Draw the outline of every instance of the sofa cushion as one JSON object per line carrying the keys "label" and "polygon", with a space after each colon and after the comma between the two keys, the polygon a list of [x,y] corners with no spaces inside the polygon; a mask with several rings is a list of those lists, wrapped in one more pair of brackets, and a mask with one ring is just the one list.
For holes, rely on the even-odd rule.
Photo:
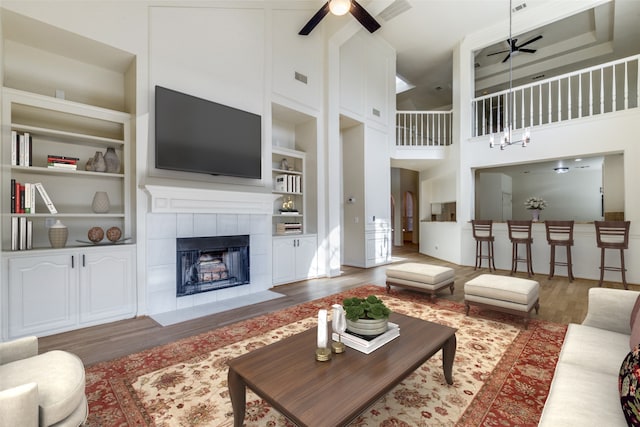
{"label": "sofa cushion", "polygon": [[74,412],[79,406],[86,407],[85,392],[85,372],[83,363],[76,355],[62,351],[55,350],[0,366],[0,390],[8,389],[26,383],[34,383],[38,385],[39,408],[40,414],[40,425],[52,425],[64,419]]}
{"label": "sofa cushion", "polygon": [[559,362],[570,363],[577,365],[588,371],[602,372],[617,378],[619,371],[620,364],[629,351],[629,335],[577,324],[569,324],[564,342],[559,357]]}
{"label": "sofa cushion", "polygon": [[640,348],[636,345],[633,350],[625,357],[620,368],[618,382],[618,386],[623,413],[629,426],[640,426]]}
{"label": "sofa cushion", "polygon": [[[559,362],[541,416],[539,427],[581,427],[626,426],[626,421],[621,408],[618,390],[618,375],[594,371],[576,364]],[[620,359],[616,364],[620,364]]]}

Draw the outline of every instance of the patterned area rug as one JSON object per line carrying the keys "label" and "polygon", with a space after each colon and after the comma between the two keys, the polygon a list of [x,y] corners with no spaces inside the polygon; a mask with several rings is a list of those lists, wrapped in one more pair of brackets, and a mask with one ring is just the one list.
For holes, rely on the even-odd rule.
{"label": "patterned area rug", "polygon": [[[87,392],[90,408],[88,426],[233,426],[233,416],[227,388],[227,360],[315,326],[317,310],[330,307],[348,296],[379,295],[393,311],[458,328],[457,349],[453,370],[454,385],[446,385],[442,371],[441,351],[428,361],[355,420],[351,426],[517,426],[536,425],[545,401],[567,326],[536,320],[531,321],[527,330],[522,329],[522,320],[497,313],[472,311],[465,317],[463,305],[445,300],[429,301],[428,297],[422,294],[392,291],[388,296],[379,286],[364,286],[359,288],[224,327],[190,338],[87,368]],[[290,422],[254,394],[248,390],[245,426],[293,426]]]}

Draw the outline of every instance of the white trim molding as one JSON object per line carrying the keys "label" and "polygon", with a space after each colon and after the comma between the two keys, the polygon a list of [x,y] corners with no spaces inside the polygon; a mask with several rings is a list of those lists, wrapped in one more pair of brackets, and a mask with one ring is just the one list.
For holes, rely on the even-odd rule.
{"label": "white trim molding", "polygon": [[146,185],[142,188],[151,196],[150,212],[155,213],[211,213],[234,214],[243,213],[273,215],[273,202],[282,195],[275,194],[219,190],[151,185]]}

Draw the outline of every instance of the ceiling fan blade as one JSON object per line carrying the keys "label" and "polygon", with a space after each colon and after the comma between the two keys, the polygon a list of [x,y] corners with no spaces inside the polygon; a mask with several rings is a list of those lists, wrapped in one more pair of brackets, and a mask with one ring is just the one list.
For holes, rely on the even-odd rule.
{"label": "ceiling fan blade", "polygon": [[537,36],[525,42],[519,46],[517,47],[520,48],[521,48],[525,46],[543,38],[542,34]]}
{"label": "ceiling fan blade", "polygon": [[487,55],[487,56],[491,56],[504,53],[509,52],[511,52],[511,50],[507,49],[508,50],[504,50],[488,54]]}
{"label": "ceiling fan blade", "polygon": [[519,50],[520,52],[531,53],[535,53],[537,50],[536,49],[520,48]]}
{"label": "ceiling fan blade", "polygon": [[509,61],[510,55],[511,57],[511,52],[508,54],[507,54],[503,61],[500,62],[505,63],[508,59]]}
{"label": "ceiling fan blade", "polygon": [[330,11],[329,6],[329,2],[327,1],[312,17],[305,25],[298,34],[307,36],[320,22]]}
{"label": "ceiling fan blade", "polygon": [[355,0],[351,0],[351,6],[350,11],[353,16],[371,33],[375,32],[376,30],[380,28],[380,24]]}

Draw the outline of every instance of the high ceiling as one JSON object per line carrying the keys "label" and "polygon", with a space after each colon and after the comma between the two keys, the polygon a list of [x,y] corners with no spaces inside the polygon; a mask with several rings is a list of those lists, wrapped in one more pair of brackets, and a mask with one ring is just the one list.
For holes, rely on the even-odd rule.
{"label": "high ceiling", "polygon": [[[417,87],[397,96],[397,108],[403,110],[425,110],[442,108],[452,105],[452,54],[456,46],[465,36],[501,22],[505,24],[503,41],[475,52],[476,72],[476,90],[480,93],[505,86],[509,75],[509,62],[501,62],[506,55],[486,55],[508,49],[510,0],[395,0],[390,7],[405,10],[387,20],[378,15],[382,28],[377,32],[397,50],[397,73]],[[544,37],[526,47],[536,49],[534,54],[520,53],[512,58],[514,84],[528,82],[533,78],[549,77],[640,52],[640,0],[616,0],[602,3],[597,7],[523,34],[511,34],[520,44],[540,34]],[[523,14],[550,1],[570,1],[566,0],[514,0],[511,6],[521,8],[512,15]]]}

